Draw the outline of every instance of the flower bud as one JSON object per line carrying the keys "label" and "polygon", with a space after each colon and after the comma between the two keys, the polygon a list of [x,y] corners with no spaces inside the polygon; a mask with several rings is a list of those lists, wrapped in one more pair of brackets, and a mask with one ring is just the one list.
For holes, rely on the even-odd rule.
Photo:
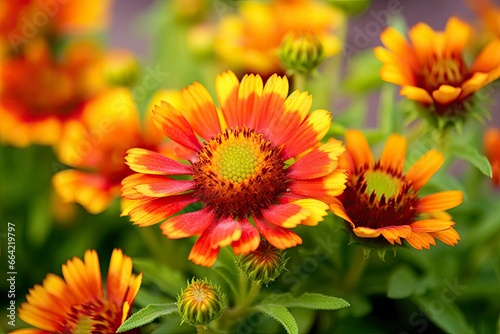
{"label": "flower bud", "polygon": [[251,280],[259,284],[263,284],[267,285],[275,280],[281,273],[283,271],[288,260],[285,256],[285,252],[274,247],[265,240],[261,240],[258,248],[252,252],[242,256],[237,259],[237,264],[243,273]]}
{"label": "flower bud", "polygon": [[295,33],[293,32],[286,35],[283,39],[278,52],[281,60],[286,69],[291,71],[293,73],[297,73],[306,74],[311,72],[319,66],[324,57],[324,51],[322,43],[314,33],[308,32]]}
{"label": "flower bud", "polygon": [[204,326],[215,320],[220,318],[226,307],[225,300],[225,295],[221,293],[220,288],[214,285],[206,279],[198,280],[193,278],[186,288],[181,293],[178,297],[177,302],[182,321],[195,326]]}
{"label": "flower bud", "polygon": [[109,84],[115,86],[126,86],[131,87],[137,82],[139,74],[139,65],[135,56],[128,51],[119,49],[117,50],[113,50],[107,53],[104,58],[102,63],[104,76]]}

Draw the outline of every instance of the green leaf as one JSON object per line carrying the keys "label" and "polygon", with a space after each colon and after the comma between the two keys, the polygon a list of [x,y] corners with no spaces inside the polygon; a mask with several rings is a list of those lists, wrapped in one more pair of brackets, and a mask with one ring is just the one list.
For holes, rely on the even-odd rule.
{"label": "green leaf", "polygon": [[160,265],[155,261],[150,259],[140,258],[134,258],[133,263],[136,270],[144,273],[144,276],[152,281],[166,294],[172,297],[176,297],[179,292],[181,288],[185,286],[185,279],[179,272],[172,269],[168,267]]}
{"label": "green leaf", "polygon": [[403,266],[395,269],[392,273],[389,279],[388,286],[387,296],[392,299],[401,299],[406,298],[414,294],[416,287],[418,281],[413,270],[407,266]]}
{"label": "green leaf", "polygon": [[316,293],[305,293],[299,297],[294,297],[289,293],[286,294],[274,295],[265,300],[265,302],[282,305],[286,307],[299,307],[316,310],[337,310],[343,308],[349,307],[350,305],[348,302],[341,298],[333,297],[320,294]]}
{"label": "green leaf", "polygon": [[492,176],[492,169],[490,164],[488,160],[485,156],[478,152],[478,151],[475,147],[465,144],[460,145],[450,145],[449,150],[450,154],[456,157],[467,161],[470,163],[485,175],[491,178]]}
{"label": "green leaf", "polygon": [[123,332],[139,327],[143,326],[151,322],[157,318],[163,316],[176,312],[178,308],[176,303],[171,303],[167,304],[151,304],[133,314],[118,328],[117,332]]}
{"label": "green leaf", "polygon": [[289,334],[299,334],[297,323],[292,315],[285,306],[276,304],[262,304],[255,306],[250,310],[254,310],[262,313],[274,319],[280,323],[285,329]]}
{"label": "green leaf", "polygon": [[469,334],[474,332],[465,319],[465,317],[458,307],[450,299],[449,295],[444,296],[444,292],[450,290],[443,289],[441,295],[433,294],[429,294],[421,296],[416,296],[411,299],[426,313],[426,314],[433,322],[445,332],[457,334]]}
{"label": "green leaf", "polygon": [[27,231],[27,237],[32,244],[39,246],[44,243],[52,227],[52,215],[51,211],[52,207],[50,201],[50,194],[44,193],[34,198],[30,203],[28,209],[28,218],[27,222],[28,226]]}

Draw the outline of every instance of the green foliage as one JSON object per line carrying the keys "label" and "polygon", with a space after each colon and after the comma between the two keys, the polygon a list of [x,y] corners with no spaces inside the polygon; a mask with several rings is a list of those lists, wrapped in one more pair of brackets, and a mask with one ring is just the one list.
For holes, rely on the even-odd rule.
{"label": "green foliage", "polygon": [[276,304],[262,304],[254,307],[253,309],[266,315],[274,319],[280,323],[284,327],[288,334],[298,334],[298,327],[295,319],[286,307],[282,305]]}
{"label": "green foliage", "polygon": [[125,332],[132,329],[143,326],[153,321],[159,317],[171,314],[178,311],[177,304],[175,303],[170,303],[168,304],[151,304],[133,314],[119,327],[117,331],[118,333]]}

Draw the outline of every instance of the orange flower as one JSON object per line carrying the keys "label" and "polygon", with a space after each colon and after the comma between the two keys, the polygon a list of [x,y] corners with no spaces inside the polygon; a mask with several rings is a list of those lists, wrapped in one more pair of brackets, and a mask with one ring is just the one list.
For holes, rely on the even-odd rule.
{"label": "orange flower", "polygon": [[0,0],[0,44],[9,45],[14,51],[18,51],[19,47],[27,44],[36,37],[60,35],[71,33],[76,33],[80,34],[98,31],[105,29],[109,23],[109,14],[113,0],[82,0],[60,1],[16,0]]}
{"label": "orange flower", "polygon": [[460,204],[463,196],[460,191],[445,191],[419,198],[418,192],[439,168],[445,160],[439,152],[432,150],[426,153],[406,173],[402,173],[406,151],[406,140],[401,136],[394,134],[389,137],[380,160],[374,162],[368,143],[362,133],[356,130],[349,130],[346,134],[347,152],[342,156],[341,165],[348,169],[349,177],[346,190],[331,206],[331,210],[338,216],[346,220],[355,235],[361,238],[375,238],[382,236],[392,244],[396,243],[401,244],[401,238],[405,238],[410,245],[419,250],[435,245],[435,238],[451,246],[457,243],[460,238],[457,232],[452,228],[455,224],[445,210],[452,208]]}
{"label": "orange flower", "polygon": [[500,153],[499,149],[500,145],[500,130],[496,128],[490,128],[485,132],[483,140],[484,143],[485,153],[491,165],[493,174],[493,182],[495,186],[500,186]]}
{"label": "orange flower", "polygon": [[30,44],[25,53],[16,58],[12,58],[0,63],[0,117],[2,121],[0,125],[0,136],[1,140],[16,146],[22,147],[32,144],[50,145],[56,143],[62,134],[64,125],[71,120],[78,119],[87,100],[101,90],[104,84],[96,72],[98,68],[99,53],[94,45],[86,44],[76,44],[70,47],[64,54],[61,61],[55,61],[51,55],[49,47],[45,41],[39,40]]}
{"label": "orange flower", "polygon": [[[81,121],[69,123],[56,149],[59,160],[64,164],[77,168],[60,171],[53,176],[53,183],[57,192],[65,201],[79,203],[92,213],[99,213],[106,209],[113,199],[120,196],[121,182],[127,176],[133,173],[123,161],[127,150],[133,147],[140,147],[159,152],[163,137],[160,131],[154,127],[151,121],[147,122],[142,130],[137,108],[130,91],[124,88],[117,88],[105,92],[87,103],[81,115]],[[159,91],[153,101],[159,101],[160,98],[171,100],[176,98],[176,93],[169,91]]]}
{"label": "orange flower", "polygon": [[444,32],[436,32],[424,23],[419,23],[410,29],[409,34],[411,44],[407,42],[403,36],[393,28],[389,27],[381,33],[381,40],[387,48],[377,47],[373,50],[377,58],[384,63],[380,73],[383,80],[402,86],[401,95],[427,106],[433,106],[432,110],[441,116],[461,116],[464,111],[464,102],[480,89],[500,77],[500,39],[494,40],[487,45],[477,57],[470,67],[466,64],[462,54],[469,41],[471,30],[467,24],[452,16],[448,21]]}
{"label": "orange flower", "polygon": [[[126,178],[123,182],[122,197],[136,201],[124,209],[123,215],[130,215],[132,221],[141,226],[148,226],[167,219],[160,227],[167,237],[174,239],[200,235],[188,257],[196,263],[209,266],[215,263],[220,247],[231,245],[236,255],[255,251],[260,242],[259,232],[276,248],[285,249],[301,243],[301,237],[289,230],[299,225],[315,225],[327,215],[328,203],[345,188],[346,174],[337,168],[338,157],[344,150],[340,141],[333,140],[326,144],[319,144],[332,123],[330,113],[324,110],[309,112],[312,100],[308,94],[296,91],[288,97],[288,80],[274,75],[264,85],[260,75],[245,76],[240,83],[234,73],[226,72],[216,78],[216,90],[221,110],[217,109],[207,90],[197,82],[181,92],[180,110],[165,102],[155,107],[154,122],[173,141],[183,147],[177,156],[191,163],[183,164],[157,153],[142,149],[128,150],[127,163],[137,173]],[[194,202],[201,202],[203,209],[171,217],[177,212]],[[184,175],[190,178],[180,178],[175,175]]]}
{"label": "orange flower", "polygon": [[27,296],[27,302],[23,303],[19,311],[19,317],[27,323],[40,329],[25,329],[15,330],[12,334],[80,333],[114,333],[129,315],[132,305],[141,285],[142,274],[137,275],[132,274],[132,259],[124,254],[119,249],[115,249],[112,254],[108,272],[105,293],[103,293],[102,280],[98,256],[95,250],[86,250],[83,261],[78,258],[74,258],[61,267],[64,279],[53,274],[47,275],[43,282],[42,286],[36,284]]}
{"label": "orange flower", "polygon": [[335,32],[344,22],[344,15],[330,6],[319,2],[307,0],[275,0],[270,3],[260,3],[256,1],[242,2],[239,8],[239,15],[231,15],[225,14],[219,25],[215,45],[218,56],[232,67],[250,73],[258,73],[266,77],[276,72],[283,72],[277,53],[279,47],[285,35],[291,32],[301,33],[305,31],[317,35],[323,45],[325,56],[329,57],[338,53],[341,48],[341,41],[335,36]]}

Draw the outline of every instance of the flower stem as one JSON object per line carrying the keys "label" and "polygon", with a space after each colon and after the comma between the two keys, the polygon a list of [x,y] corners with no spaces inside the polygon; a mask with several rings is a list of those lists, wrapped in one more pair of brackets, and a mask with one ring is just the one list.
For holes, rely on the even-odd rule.
{"label": "flower stem", "polygon": [[294,89],[303,92],[307,90],[308,90],[308,74],[297,73],[293,75],[293,83]]}
{"label": "flower stem", "polygon": [[357,247],[355,252],[351,258],[350,262],[351,264],[348,270],[344,280],[344,285],[347,290],[351,290],[356,287],[363,273],[367,263],[368,262],[364,255],[364,251],[361,247]]}

